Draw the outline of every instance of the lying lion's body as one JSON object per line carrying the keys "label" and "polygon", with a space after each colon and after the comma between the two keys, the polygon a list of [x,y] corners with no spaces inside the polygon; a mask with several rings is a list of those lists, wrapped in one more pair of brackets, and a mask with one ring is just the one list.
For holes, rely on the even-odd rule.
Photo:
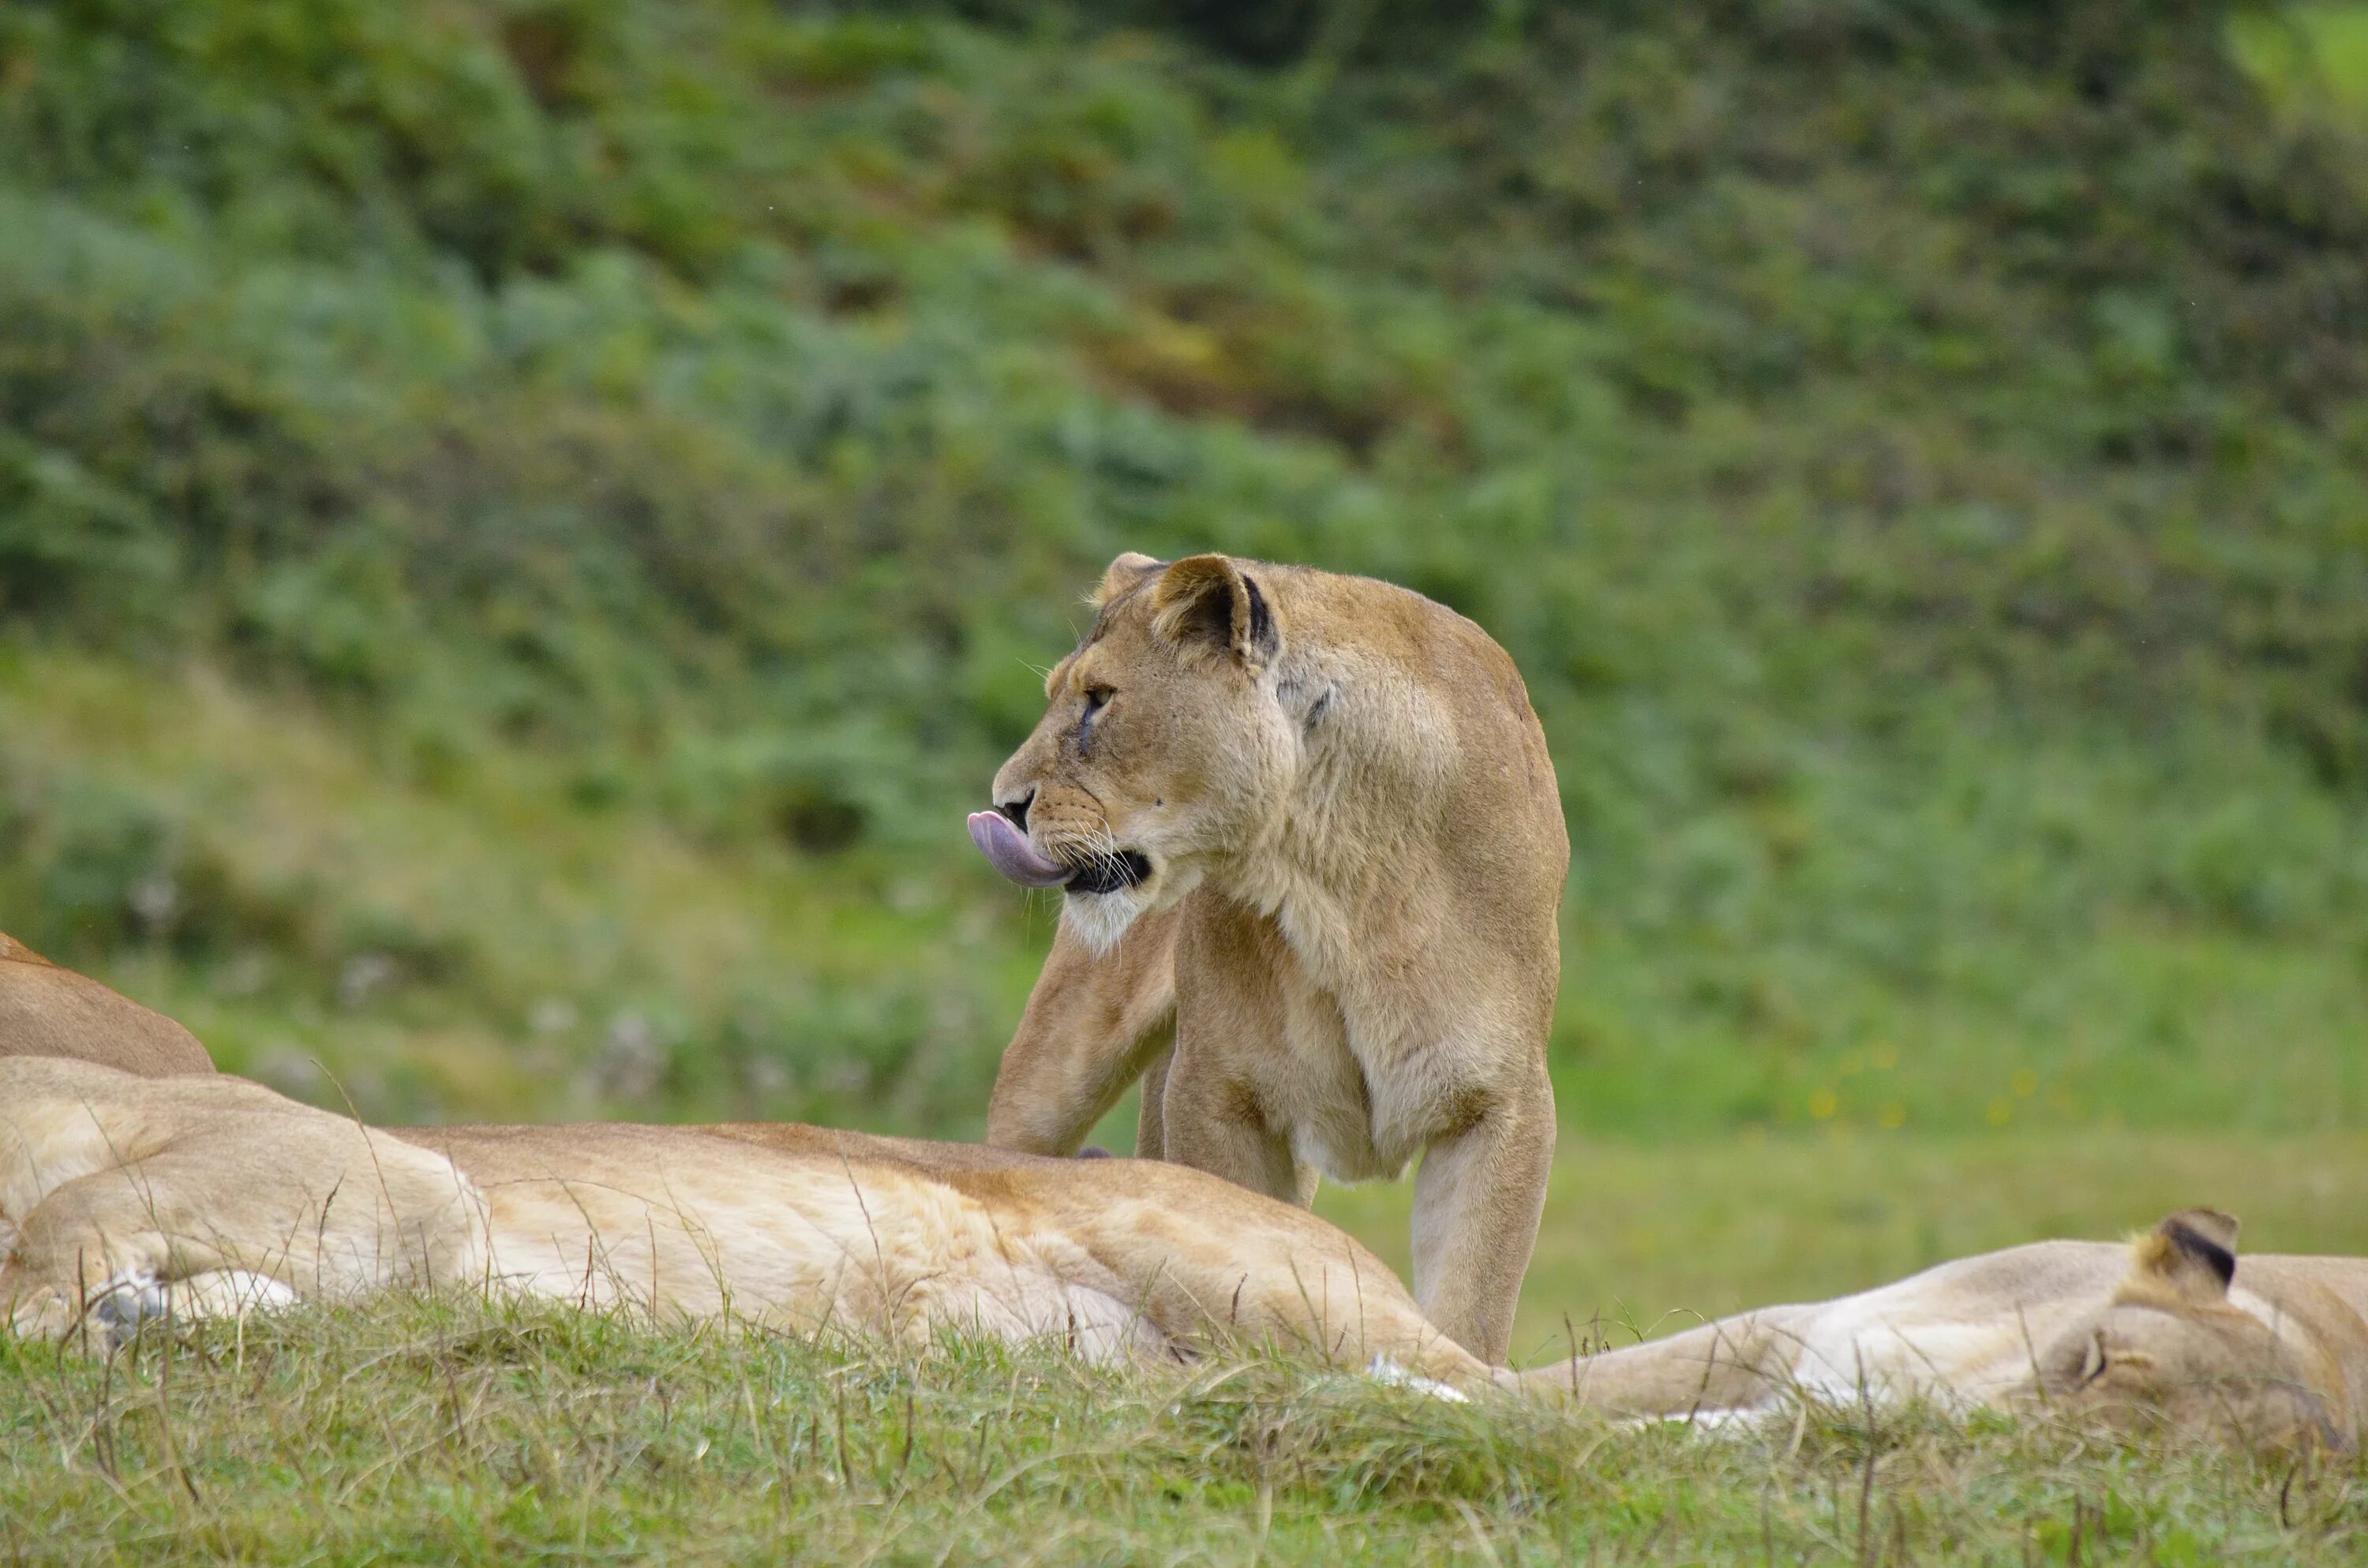
{"label": "lying lion's body", "polygon": [[214,1065],[203,1046],[185,1028],[84,975],[54,964],[5,933],[0,933],[0,1056],[57,1056],[96,1062],[145,1075],[211,1073]]}
{"label": "lying lion's body", "polygon": [[911,1341],[946,1328],[1018,1340],[1055,1336],[1091,1355],[1167,1357],[1233,1331],[1360,1365],[1378,1354],[1421,1374],[1467,1381],[1486,1371],[1428,1324],[1389,1270],[1342,1233],[1307,1214],[1195,1172],[1145,1161],[1076,1162],[789,1126],[657,1127],[626,1124],[373,1131],[239,1079],[147,1080],[71,1061],[0,1060],[0,1233],[17,1231],[0,1268],[0,1298],[19,1335],[58,1337],[76,1330],[94,1299],[115,1322],[168,1309],[190,1317],[241,1305],[356,1298],[389,1289],[444,1286],[632,1308],[667,1319],[721,1313],[802,1333],[835,1329]]}
{"label": "lying lion's body", "polygon": [[[1435,1320],[1477,1356],[1501,1358],[1543,1203],[1555,1121],[1544,1056],[1559,972],[1557,916],[1568,857],[1554,770],[1518,671],[1479,627],[1417,594],[1368,579],[1210,556],[1167,564],[1123,556],[1106,579],[1094,631],[1051,675],[1046,719],[996,778],[994,799],[1029,840],[989,821],[980,845],[1016,876],[1071,867],[1063,929],[999,1075],[989,1111],[990,1142],[1066,1153],[1133,1077],[1151,1066],[1140,1149],[1304,1204],[1319,1174],[1348,1180],[1395,1176],[1423,1154],[1415,1220],[1415,1292]],[[1171,1006],[1176,1040],[1163,1071],[1155,1062]]]}
{"label": "lying lion's body", "polygon": [[[2235,1266],[2233,1222],[2203,1210],[2171,1217],[2135,1247],[2076,1240],[2037,1243],[1947,1263],[1892,1284],[1825,1302],[1759,1309],[1646,1344],[1569,1362],[1554,1371],[1565,1393],[1588,1405],[1639,1416],[1724,1416],[1764,1412],[1803,1396],[1846,1403],[1928,1400],[1948,1406],[2154,1412],[2194,1427],[2220,1426],[2271,1439],[2299,1434],[2355,1442],[2368,1407],[2368,1260],[2251,1255]],[[2226,1225],[2218,1255],[2225,1277],[2202,1259],[2215,1244],[2197,1232]]]}

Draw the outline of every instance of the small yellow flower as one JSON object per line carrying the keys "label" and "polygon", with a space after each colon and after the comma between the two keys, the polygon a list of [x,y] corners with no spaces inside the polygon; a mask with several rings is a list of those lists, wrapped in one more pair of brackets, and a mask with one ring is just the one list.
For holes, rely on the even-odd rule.
{"label": "small yellow flower", "polygon": [[1820,1120],[1828,1119],[1836,1114],[1839,1108],[1839,1098],[1832,1090],[1821,1088],[1814,1092],[1808,1098],[1808,1110],[1813,1118]]}
{"label": "small yellow flower", "polygon": [[1991,1125],[2002,1127],[2008,1124],[2011,1119],[2013,1112],[2011,1102],[2003,1096],[1991,1100],[1987,1109],[1987,1119]]}
{"label": "small yellow flower", "polygon": [[2009,1085],[2012,1094],[2017,1097],[2028,1097],[2036,1092],[2039,1080],[2035,1071],[2026,1068],[2016,1070],[2011,1076]]}

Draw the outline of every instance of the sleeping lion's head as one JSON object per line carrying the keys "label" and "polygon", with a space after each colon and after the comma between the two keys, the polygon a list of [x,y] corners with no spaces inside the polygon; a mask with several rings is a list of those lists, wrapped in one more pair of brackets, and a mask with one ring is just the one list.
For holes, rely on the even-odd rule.
{"label": "sleeping lion's head", "polygon": [[2132,1271],[2094,1314],[2062,1334],[2039,1357],[2038,1394],[2050,1406],[2120,1426],[2159,1424],[2184,1430],[2217,1432],[2249,1442],[2344,1444],[2343,1420],[2328,1403],[2329,1382],[2305,1324],[2286,1322],[2285,1334],[2229,1299],[2237,1267],[2237,1221],[2213,1210],[2189,1210],[2171,1215],[2133,1244]]}
{"label": "sleeping lion's head", "polygon": [[1217,859],[1249,844],[1281,807],[1297,761],[1293,727],[1274,692],[1285,631],[1256,564],[1208,554],[1166,563],[1132,552],[1112,562],[1095,597],[1096,620],[1081,644],[1048,676],[1048,709],[1029,739],[996,775],[993,810],[970,818],[972,837],[1001,872],[1023,885],[1063,888],[1072,927],[1099,949],[1113,945],[1136,916],[1180,899]]}

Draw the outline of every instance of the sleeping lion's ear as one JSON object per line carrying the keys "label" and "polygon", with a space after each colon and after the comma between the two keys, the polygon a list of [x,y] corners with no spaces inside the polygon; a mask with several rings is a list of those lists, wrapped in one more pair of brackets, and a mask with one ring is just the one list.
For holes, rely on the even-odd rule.
{"label": "sleeping lion's ear", "polygon": [[2222,1211],[2192,1208],[2171,1214],[2134,1244],[2132,1277],[2124,1287],[2165,1290],[2188,1302],[2209,1303],[2225,1300],[2236,1271],[2238,1221]]}
{"label": "sleeping lion's ear", "polygon": [[1145,573],[1159,569],[1164,564],[1152,556],[1135,551],[1127,551],[1120,554],[1111,562],[1099,584],[1088,597],[1088,603],[1098,609],[1116,597],[1137,585]]}
{"label": "sleeping lion's ear", "polygon": [[1224,555],[1206,554],[1182,559],[1167,567],[1154,587],[1155,629],[1163,636],[1181,643],[1200,643],[1228,653],[1253,670],[1263,667],[1279,649],[1279,632],[1264,593],[1257,581]]}

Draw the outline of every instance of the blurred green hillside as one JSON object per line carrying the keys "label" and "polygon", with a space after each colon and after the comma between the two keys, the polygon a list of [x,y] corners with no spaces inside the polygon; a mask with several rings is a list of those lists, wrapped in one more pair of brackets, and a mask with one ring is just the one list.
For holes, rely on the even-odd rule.
{"label": "blurred green hillside", "polygon": [[991,878],[960,827],[1080,623],[1077,597],[1116,551],[1216,549],[1388,576],[1476,617],[1520,662],[1555,750],[1576,849],[1557,1063],[1566,1117],[1597,1134],[2199,1124],[2265,1133],[2368,1127],[2368,124],[2357,9],[1990,0],[1201,4],[772,6],[734,0],[16,0],[0,33],[0,926],[187,1018],[227,1064],[376,1116],[761,1113],[968,1132],[1054,915]]}

